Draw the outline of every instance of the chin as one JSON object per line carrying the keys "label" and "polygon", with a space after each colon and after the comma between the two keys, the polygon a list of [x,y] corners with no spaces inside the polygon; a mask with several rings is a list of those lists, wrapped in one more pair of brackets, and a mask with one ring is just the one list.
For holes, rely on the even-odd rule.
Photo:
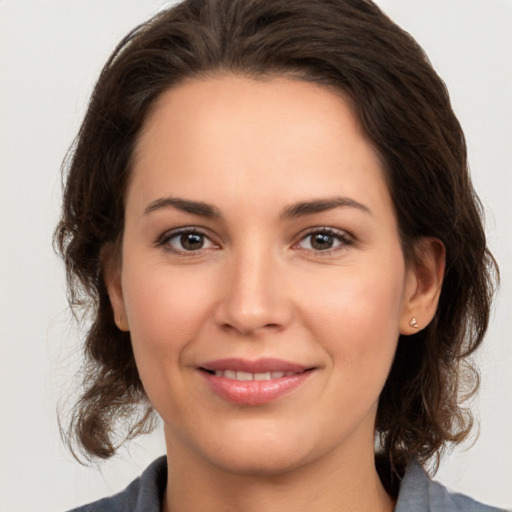
{"label": "chin", "polygon": [[311,440],[308,440],[292,426],[286,429],[276,429],[260,424],[259,428],[243,429],[234,429],[214,439],[206,440],[203,453],[209,458],[211,463],[218,468],[231,473],[249,476],[273,476],[285,474],[311,462],[315,458],[315,454],[319,451],[319,447],[311,446]]}
{"label": "chin", "polygon": [[278,452],[267,446],[260,446],[254,450],[227,450],[222,455],[215,457],[214,464],[220,469],[227,472],[243,476],[264,477],[273,477],[291,472],[301,466],[301,458],[296,451],[287,451],[281,450]]}

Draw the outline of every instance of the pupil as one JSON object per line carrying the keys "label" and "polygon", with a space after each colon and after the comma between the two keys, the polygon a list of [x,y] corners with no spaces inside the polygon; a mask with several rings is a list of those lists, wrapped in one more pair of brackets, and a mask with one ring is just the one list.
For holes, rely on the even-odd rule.
{"label": "pupil", "polygon": [[333,244],[333,238],[331,235],[327,234],[318,233],[313,236],[312,244],[313,248],[319,250],[323,250],[331,248]]}
{"label": "pupil", "polygon": [[187,250],[196,250],[202,248],[204,243],[203,236],[199,234],[191,233],[187,233],[182,235],[181,236],[181,243],[183,248]]}

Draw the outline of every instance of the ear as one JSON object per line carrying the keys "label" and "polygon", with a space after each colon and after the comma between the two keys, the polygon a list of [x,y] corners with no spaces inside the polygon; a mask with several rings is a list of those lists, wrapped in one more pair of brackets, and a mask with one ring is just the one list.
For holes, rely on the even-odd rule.
{"label": "ear", "polygon": [[432,320],[436,312],[441,291],[445,268],[445,258],[446,252],[444,244],[437,238],[422,238],[416,245],[414,249],[415,255],[415,261],[408,263],[404,300],[400,325],[400,334],[411,335],[426,327]]}
{"label": "ear", "polygon": [[128,332],[129,328],[123,294],[121,278],[121,258],[119,254],[120,250],[115,244],[110,243],[103,246],[100,252],[100,256],[102,267],[104,280],[110,300],[113,312],[115,325],[122,331]]}

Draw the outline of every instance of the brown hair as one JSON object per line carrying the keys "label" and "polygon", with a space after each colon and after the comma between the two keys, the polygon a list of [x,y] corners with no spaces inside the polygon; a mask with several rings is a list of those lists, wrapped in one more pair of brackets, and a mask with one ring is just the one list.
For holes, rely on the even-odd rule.
{"label": "brown hair", "polygon": [[376,425],[383,452],[393,465],[402,466],[414,458],[423,462],[440,453],[447,443],[462,442],[471,428],[471,415],[460,407],[462,393],[477,390],[478,374],[465,360],[481,342],[488,323],[496,266],[486,246],[480,203],[473,190],[467,168],[465,140],[459,124],[451,108],[448,93],[419,45],[368,0],[186,0],[136,28],[120,43],[104,67],[95,88],[83,124],[63,168],[67,169],[62,218],[55,232],[55,242],[66,263],[70,303],[74,309],[88,307],[93,321],[85,340],[84,391],[71,416],[69,433],[86,455],[107,458],[114,454],[119,442],[151,429],[152,410],[138,375],[128,333],[117,330],[102,274],[100,253],[106,245],[118,243],[123,233],[124,203],[134,145],[150,109],[161,93],[186,79],[228,72],[259,78],[271,74],[284,75],[334,88],[349,101],[367,134],[380,155],[394,203],[405,257],[414,264],[414,244],[422,237],[436,237],[446,245],[447,265],[438,310],[433,321],[410,339],[400,337],[394,362],[379,402]]}

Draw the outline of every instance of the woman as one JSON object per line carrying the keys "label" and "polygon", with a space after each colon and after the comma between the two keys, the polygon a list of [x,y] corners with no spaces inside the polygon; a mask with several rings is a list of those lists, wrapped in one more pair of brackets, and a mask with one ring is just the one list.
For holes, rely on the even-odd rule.
{"label": "woman", "polygon": [[415,42],[368,1],[188,0],[135,30],[119,45],[101,74],[69,162],[63,216],[55,237],[67,264],[72,302],[80,305],[83,291],[96,309],[86,343],[88,367],[84,393],[75,410],[70,431],[88,456],[106,458],[114,455],[119,425],[127,426],[126,439],[150,429],[155,410],[163,419],[167,453],[121,494],[80,510],[289,510],[292,505],[303,510],[493,510],[466,497],[451,494],[428,478],[421,466],[437,459],[447,445],[460,443],[469,433],[472,417],[458,405],[461,393],[474,390],[476,378],[466,372],[464,359],[480,345],[487,326],[493,285],[494,262],[486,246],[478,202],[468,176],[464,138],[444,87]]}

